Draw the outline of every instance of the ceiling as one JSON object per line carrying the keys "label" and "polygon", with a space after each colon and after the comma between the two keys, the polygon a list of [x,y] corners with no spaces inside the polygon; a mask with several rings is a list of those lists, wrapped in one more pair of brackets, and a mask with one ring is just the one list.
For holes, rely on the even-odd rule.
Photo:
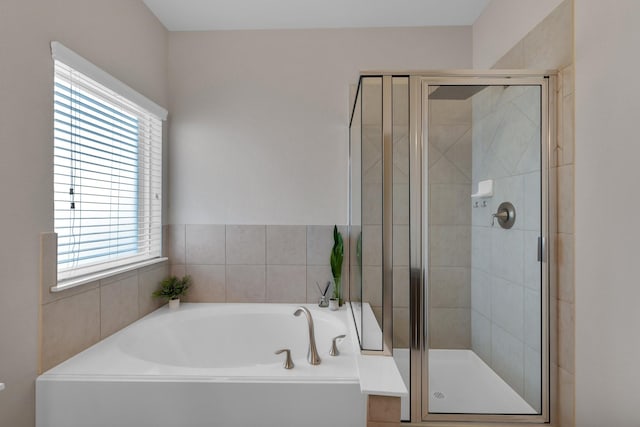
{"label": "ceiling", "polygon": [[268,0],[143,0],[147,6],[170,31],[244,30],[259,29],[352,28],[469,25],[473,24],[490,0]]}

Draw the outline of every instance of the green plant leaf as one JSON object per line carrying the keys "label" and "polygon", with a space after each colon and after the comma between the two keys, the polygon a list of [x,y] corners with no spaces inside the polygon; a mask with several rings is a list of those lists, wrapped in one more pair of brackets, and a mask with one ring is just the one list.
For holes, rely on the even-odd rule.
{"label": "green plant leaf", "polygon": [[341,276],[343,259],[344,255],[344,244],[342,236],[338,231],[336,225],[334,225],[333,238],[334,236],[334,244],[330,256],[330,264],[332,272],[333,277],[339,279]]}

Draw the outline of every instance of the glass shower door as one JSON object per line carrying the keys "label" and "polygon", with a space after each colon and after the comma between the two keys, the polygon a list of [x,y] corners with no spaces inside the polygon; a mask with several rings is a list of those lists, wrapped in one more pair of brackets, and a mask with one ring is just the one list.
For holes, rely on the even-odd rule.
{"label": "glass shower door", "polygon": [[422,398],[423,418],[436,420],[439,414],[491,414],[536,415],[542,413],[543,391],[543,363],[545,354],[543,308],[546,265],[542,261],[543,213],[542,174],[543,84],[501,85],[435,85],[424,85],[423,113],[426,129],[423,197],[426,201],[424,223],[426,239],[425,252],[425,346],[423,372],[426,377]]}

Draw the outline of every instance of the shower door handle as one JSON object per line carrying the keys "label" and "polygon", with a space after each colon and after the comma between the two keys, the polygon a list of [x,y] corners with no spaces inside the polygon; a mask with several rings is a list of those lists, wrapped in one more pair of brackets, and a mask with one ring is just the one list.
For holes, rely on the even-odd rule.
{"label": "shower door handle", "polygon": [[421,273],[419,269],[410,269],[410,310],[411,336],[411,348],[418,349],[420,345],[420,337],[422,325],[420,323],[420,312],[421,284]]}

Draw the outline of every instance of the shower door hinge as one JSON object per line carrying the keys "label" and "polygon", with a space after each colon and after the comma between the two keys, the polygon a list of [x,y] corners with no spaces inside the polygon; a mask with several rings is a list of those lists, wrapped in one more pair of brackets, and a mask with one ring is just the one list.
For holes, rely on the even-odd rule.
{"label": "shower door hinge", "polygon": [[545,238],[540,236],[538,238],[538,248],[537,252],[538,256],[538,262],[543,262],[546,258],[546,251]]}

